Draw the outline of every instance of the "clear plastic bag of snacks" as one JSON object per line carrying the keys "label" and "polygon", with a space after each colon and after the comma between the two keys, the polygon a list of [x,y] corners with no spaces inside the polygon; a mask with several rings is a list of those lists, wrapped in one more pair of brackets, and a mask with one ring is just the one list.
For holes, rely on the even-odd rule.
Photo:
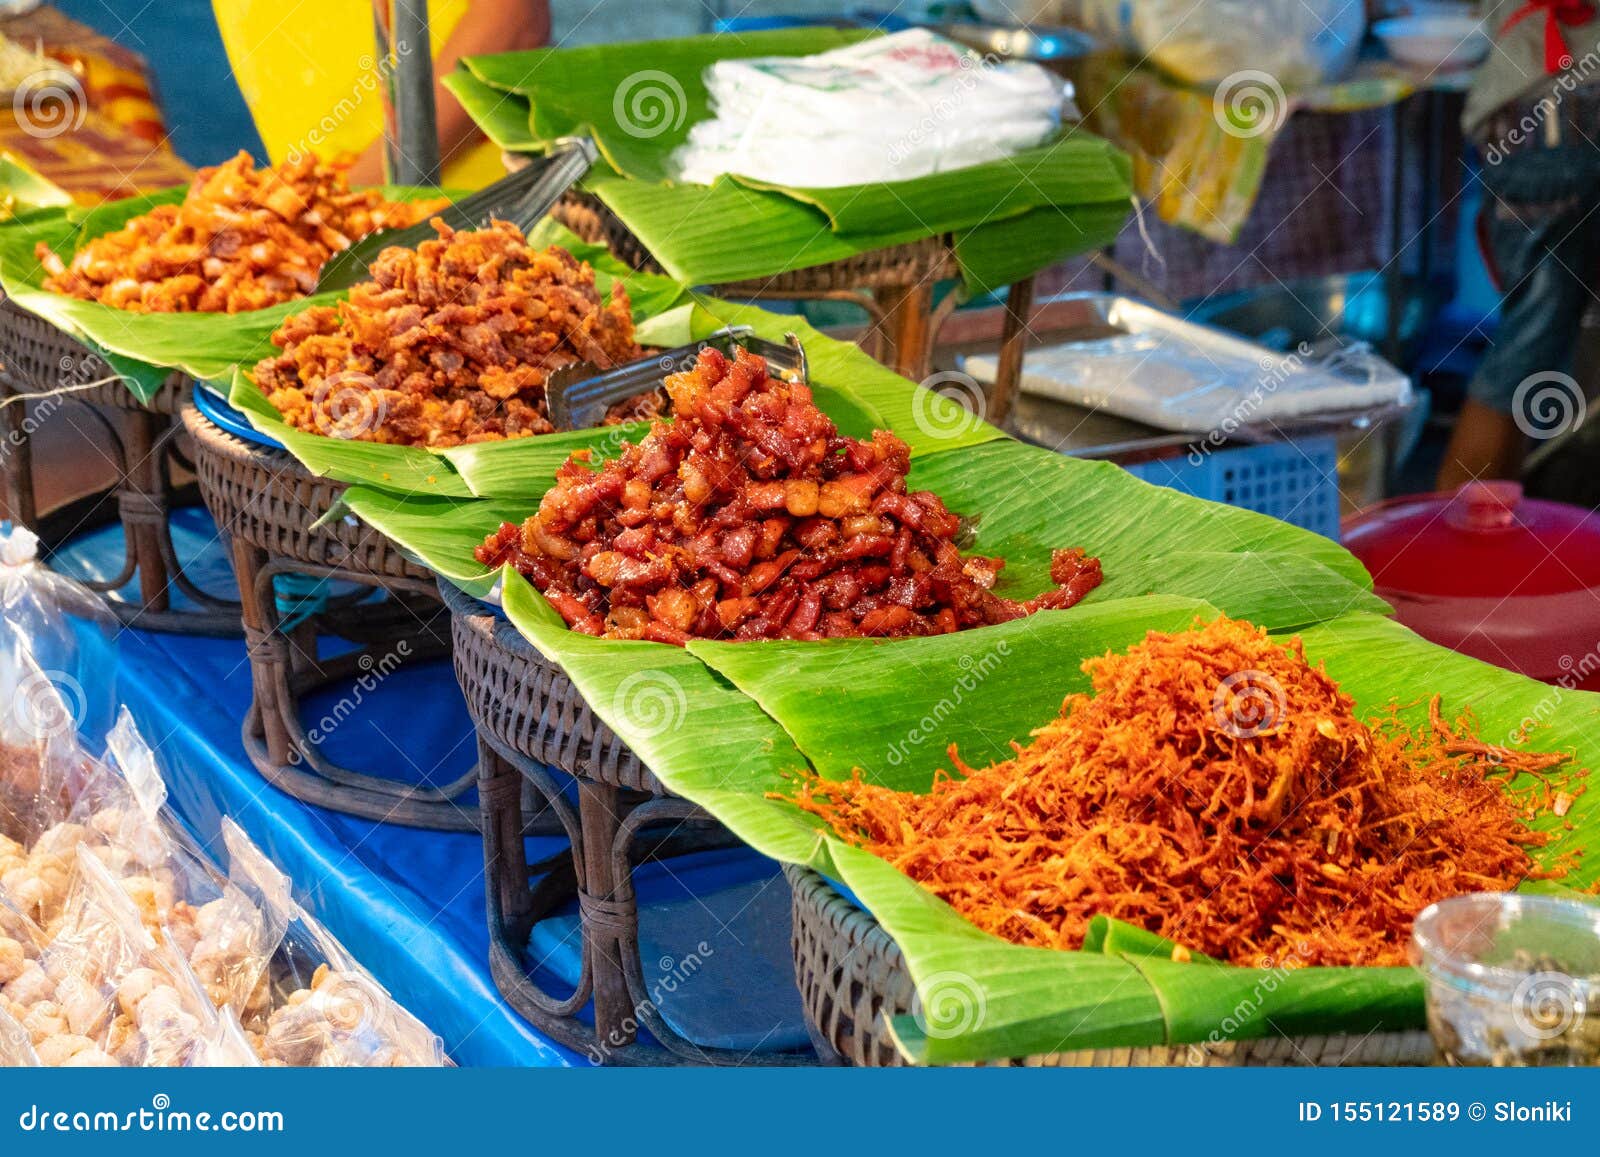
{"label": "clear plastic bag of snacks", "polygon": [[439,1039],[389,995],[332,935],[293,900],[289,881],[230,820],[224,820],[223,833],[230,859],[230,878],[267,913],[270,925],[283,929],[282,941],[272,967],[274,1005],[258,1041],[259,1056],[268,1066],[349,1067],[444,1066],[450,1064]]}
{"label": "clear plastic bag of snacks", "polygon": [[33,1048],[29,1034],[4,1008],[0,1008],[0,1068],[39,1067],[40,1063],[37,1053]]}
{"label": "clear plastic bag of snacks", "polygon": [[[4,689],[21,693],[19,698],[8,696],[10,724],[35,734],[75,731],[98,739],[111,724],[115,703],[115,621],[95,594],[74,580],[50,570],[38,560],[38,538],[28,529],[0,522],[0,684],[11,683]],[[12,660],[18,651],[28,652],[32,666],[18,672]],[[45,681],[55,686],[58,696],[37,695]],[[60,705],[67,707],[64,716],[55,712]]]}
{"label": "clear plastic bag of snacks", "polygon": [[51,996],[35,1002],[20,1019],[42,1064],[52,1067],[117,1066],[146,1067],[188,1067],[207,1063],[225,1047],[227,1026],[177,948],[153,935],[123,885],[87,847],[79,846],[76,881],[59,931],[41,957],[42,972],[55,984]]}

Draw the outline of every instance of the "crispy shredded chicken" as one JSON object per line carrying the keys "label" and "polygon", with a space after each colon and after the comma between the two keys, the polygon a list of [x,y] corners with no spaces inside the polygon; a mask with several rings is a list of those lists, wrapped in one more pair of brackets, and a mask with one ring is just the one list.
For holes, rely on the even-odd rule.
{"label": "crispy shredded chicken", "polygon": [[[347,439],[441,447],[551,432],[544,391],[550,372],[581,360],[605,370],[638,357],[627,293],[618,282],[608,304],[600,301],[592,268],[558,247],[534,250],[515,226],[501,221],[482,231],[458,232],[435,220],[440,237],[411,250],[388,248],[373,262],[371,280],[357,284],[338,305],[313,307],[288,319],[272,337],[283,353],[258,363],[254,381],[291,426]],[[654,398],[647,396],[612,417],[652,416]]]}
{"label": "crispy shredded chicken", "polygon": [[413,225],[446,204],[444,198],[408,203],[389,202],[376,190],[351,191],[343,168],[307,157],[272,168],[256,170],[246,152],[217,167],[200,170],[182,203],[157,207],[83,246],[68,264],[41,242],[36,253],[47,273],[46,289],[136,312],[240,312],[274,305],[310,293],[325,262],[375,229]]}
{"label": "crispy shredded chicken", "polygon": [[[973,770],[950,749],[955,774],[940,772],[928,794],[895,791],[866,782],[858,770],[849,782],[803,776],[796,801],[846,840],[889,861],[985,930],[1022,945],[1076,949],[1096,914],[1122,920],[1214,957],[1251,966],[1268,959],[1308,965],[1404,964],[1411,921],[1425,906],[1456,893],[1511,889],[1526,879],[1562,875],[1565,868],[1540,869],[1527,852],[1552,838],[1525,825],[1545,810],[1550,776],[1571,757],[1493,747],[1473,739],[1470,717],[1447,725],[1434,701],[1429,725],[1410,729],[1392,716],[1364,724],[1333,680],[1306,661],[1300,641],[1281,647],[1257,627],[1224,618],[1179,634],[1150,633],[1140,645],[1084,663],[1094,694],[1077,694],[1009,760]],[[1587,772],[1566,771],[1568,788]]]}
{"label": "crispy shredded chicken", "polygon": [[612,638],[645,639],[681,645],[691,637],[740,639],[934,635],[1014,619],[1040,610],[1071,607],[1100,583],[1100,563],[1080,550],[1055,551],[1051,589],[1023,603],[993,593],[1003,559],[961,555],[956,543],[961,521],[932,492],[908,491],[909,449],[899,438],[880,430],[868,441],[845,438],[813,402],[810,387],[769,377],[765,361],[741,348],[732,362],[716,349],[703,350],[694,369],[665,379],[676,420],[655,423],[647,437],[595,471],[585,451],[567,460],[534,515],[521,526],[506,522],[476,553],[490,567],[510,562],[539,588],[575,631]]}

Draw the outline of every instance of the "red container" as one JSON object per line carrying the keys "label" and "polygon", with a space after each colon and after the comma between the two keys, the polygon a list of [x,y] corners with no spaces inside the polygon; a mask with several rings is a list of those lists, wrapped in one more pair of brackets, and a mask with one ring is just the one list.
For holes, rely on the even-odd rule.
{"label": "red container", "polygon": [[1400,497],[1367,509],[1344,523],[1343,543],[1373,574],[1376,593],[1394,606],[1400,621],[1431,641],[1498,666],[1561,686],[1600,690],[1600,516],[1573,505],[1525,498],[1517,482],[1469,482],[1453,494],[1438,493]]}

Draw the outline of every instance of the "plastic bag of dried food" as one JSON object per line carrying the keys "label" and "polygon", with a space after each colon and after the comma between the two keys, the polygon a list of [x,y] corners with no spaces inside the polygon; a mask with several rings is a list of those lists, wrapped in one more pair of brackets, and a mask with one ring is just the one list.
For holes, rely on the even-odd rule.
{"label": "plastic bag of dried food", "polygon": [[0,1008],[0,1068],[39,1067],[40,1063],[38,1056],[32,1045],[30,1035],[4,1008]]}
{"label": "plastic bag of dried food", "polygon": [[26,646],[0,646],[0,842],[0,862],[15,844],[30,845],[47,827],[64,819],[75,787],[87,774],[83,752],[78,743],[72,705],[61,688],[47,676]]}
{"label": "plastic bag of dried food", "polygon": [[224,1024],[182,955],[173,945],[156,940],[121,884],[87,847],[79,847],[75,886],[59,931],[41,957],[41,970],[53,989],[23,1009],[22,1022],[42,1063],[49,1067],[82,1066],[184,1067],[207,1063],[225,1039]]}
{"label": "plastic bag of dried food", "polygon": [[[36,676],[21,684],[23,699],[10,706],[32,730],[76,730],[97,739],[111,724],[115,702],[115,622],[100,599],[81,584],[49,569],[38,560],[38,537],[25,528],[0,522],[0,683],[5,680],[10,661],[19,651],[27,651],[42,677],[55,685],[68,709],[66,716],[55,715],[56,700],[47,697],[35,703],[29,693],[39,686]],[[9,674],[14,684],[21,677],[14,671]]]}
{"label": "plastic bag of dried food", "polygon": [[331,934],[293,901],[289,881],[230,820],[223,820],[223,834],[230,858],[229,875],[267,915],[270,925],[284,929],[282,943],[273,962],[274,1005],[257,1043],[260,1058],[269,1066],[346,1067],[448,1066],[441,1042],[424,1025],[395,1001]]}
{"label": "plastic bag of dried food", "polygon": [[106,762],[121,772],[120,779],[99,785],[89,824],[107,841],[106,863],[140,911],[147,927],[159,931],[182,953],[215,1006],[232,1008],[244,1026],[260,1029],[270,1008],[269,967],[284,930],[238,886],[225,878],[165,810],[166,791],[154,754],[125,709],[108,737]]}
{"label": "plastic bag of dried food", "polygon": [[[202,857],[181,855],[172,827],[161,818],[165,792],[148,751],[126,712],[110,735],[111,746],[104,761],[85,756],[70,734],[52,737],[40,751],[30,786],[15,781],[6,814],[8,830],[0,841],[0,892],[48,934],[53,933],[74,878],[76,850],[86,846],[123,884],[153,926],[165,921],[179,899],[195,887],[188,881],[207,878]],[[31,661],[21,654],[22,666]]]}

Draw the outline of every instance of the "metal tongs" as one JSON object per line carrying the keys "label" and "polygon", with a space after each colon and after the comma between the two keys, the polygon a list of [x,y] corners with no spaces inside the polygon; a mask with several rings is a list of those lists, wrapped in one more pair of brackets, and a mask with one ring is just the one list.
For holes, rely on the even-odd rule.
{"label": "metal tongs", "polygon": [[528,165],[431,215],[429,220],[406,228],[379,230],[364,237],[325,263],[316,284],[316,293],[345,289],[369,277],[371,264],[381,251],[390,247],[413,248],[437,235],[430,221],[436,217],[457,230],[483,229],[493,219],[507,220],[525,232],[545,216],[567,190],[586,174],[598,156],[594,142],[585,136],[560,139],[548,153],[533,159]]}
{"label": "metal tongs", "polygon": [[730,325],[696,342],[670,349],[602,373],[590,362],[575,363],[554,372],[546,383],[546,395],[550,421],[557,431],[583,429],[601,424],[612,406],[657,389],[667,375],[692,369],[702,349],[716,348],[732,359],[735,347],[742,347],[766,360],[769,368],[798,383],[809,384],[809,371],[805,352],[796,334],[788,332],[782,345],[754,337],[751,327]]}

